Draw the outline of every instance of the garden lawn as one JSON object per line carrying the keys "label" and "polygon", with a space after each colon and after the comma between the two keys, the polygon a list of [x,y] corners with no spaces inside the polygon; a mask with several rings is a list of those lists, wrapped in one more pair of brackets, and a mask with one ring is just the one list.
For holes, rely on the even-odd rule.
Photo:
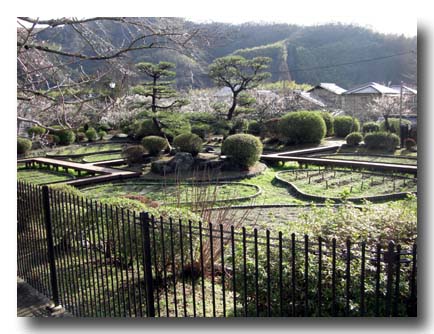
{"label": "garden lawn", "polygon": [[82,145],[73,145],[58,149],[49,153],[50,156],[61,155],[74,155],[90,153],[102,152],[114,150],[121,150],[127,144],[121,143],[111,143],[107,144]]}
{"label": "garden lawn", "polygon": [[44,184],[56,182],[69,180],[74,178],[74,176],[70,174],[59,172],[52,171],[48,170],[30,169],[19,169],[17,172],[17,176],[18,180],[34,184]]}
{"label": "garden lawn", "polygon": [[257,189],[249,185],[239,184],[219,184],[201,185],[197,184],[193,185],[168,183],[166,184],[162,182],[158,183],[137,180],[136,182],[129,180],[125,182],[109,183],[82,189],[83,192],[94,198],[115,197],[129,197],[140,201],[149,200],[172,206],[189,202],[210,201],[210,202],[231,200],[237,198],[251,196],[257,193]]}

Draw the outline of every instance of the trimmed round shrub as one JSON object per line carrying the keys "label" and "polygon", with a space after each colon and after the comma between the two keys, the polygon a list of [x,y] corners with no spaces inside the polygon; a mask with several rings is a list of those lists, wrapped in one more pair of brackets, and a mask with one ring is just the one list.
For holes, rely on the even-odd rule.
{"label": "trimmed round shrub", "polygon": [[413,150],[416,145],[416,141],[414,139],[410,138],[406,138],[404,141],[404,145],[407,150]]}
{"label": "trimmed round shrub", "polygon": [[99,132],[104,131],[106,132],[110,130],[110,126],[109,125],[105,123],[102,123],[97,126]]}
{"label": "trimmed round shrub", "polygon": [[201,150],[202,148],[202,140],[198,135],[191,133],[186,133],[178,136],[174,138],[173,145],[182,152],[187,152],[192,154],[192,156],[196,156]]}
{"label": "trimmed round shrub", "polygon": [[400,143],[399,137],[395,134],[388,132],[375,132],[369,133],[364,137],[365,146],[369,149],[373,149],[390,151],[394,151]]}
{"label": "trimmed round shrub", "polygon": [[[69,145],[75,142],[76,137],[74,132],[72,130],[66,129],[60,129],[62,128],[58,129],[56,129],[53,134],[57,136],[59,139],[58,145]],[[56,126],[57,127],[52,127],[55,128],[60,128]]]}
{"label": "trimmed round shrub", "polygon": [[31,137],[34,136],[42,136],[46,131],[45,129],[39,126],[33,126],[27,130],[27,132]]}
{"label": "trimmed round shrub", "polygon": [[358,120],[354,119],[350,116],[336,116],[334,119],[334,126],[335,136],[345,138],[349,133],[354,132],[358,132],[360,129],[360,124]]}
{"label": "trimmed round shrub", "polygon": [[167,143],[166,139],[158,136],[148,136],[143,138],[141,144],[142,142],[143,147],[148,151],[150,155],[155,156],[159,155],[161,151],[167,147]]}
{"label": "trimmed round shrub", "polygon": [[129,146],[123,149],[122,154],[123,158],[125,159],[128,165],[130,165],[140,163],[143,161],[143,156],[145,152],[145,150],[143,146],[139,145],[132,145],[134,146]]}
{"label": "trimmed round shrub", "polygon": [[334,119],[332,115],[328,112],[321,112],[320,114],[324,121],[326,125],[326,136],[330,136],[334,135]]}
{"label": "trimmed round shrub", "polygon": [[97,140],[98,136],[97,131],[93,128],[92,127],[88,129],[85,133],[88,140],[89,141],[93,141]]}
{"label": "trimmed round shrub", "polygon": [[291,112],[282,117],[279,122],[279,140],[288,144],[319,143],[325,137],[326,131],[326,123],[318,112],[306,111],[300,111],[298,112]]}
{"label": "trimmed round shrub", "polygon": [[76,140],[77,142],[81,142],[85,140],[86,138],[86,134],[83,132],[77,132],[76,135]]}
{"label": "trimmed round shrub", "polygon": [[146,119],[148,120],[141,121],[137,121],[133,124],[132,128],[133,135],[138,139],[149,136],[156,136],[160,134],[160,132],[158,128],[154,123],[152,119]]}
{"label": "trimmed round shrub", "polygon": [[[389,127],[389,131],[396,134],[399,134],[399,118],[390,118],[388,119]],[[405,119],[401,119],[401,124],[410,126],[412,125],[411,121]],[[381,122],[380,127],[380,131],[387,131],[386,128],[386,124],[385,120]]]}
{"label": "trimmed round shrub", "polygon": [[353,132],[349,134],[348,134],[345,139],[346,139],[346,143],[351,146],[356,146],[360,144],[360,143],[363,139],[363,135],[359,132]]}
{"label": "trimmed round shrub", "polygon": [[29,140],[25,138],[17,138],[17,154],[24,154],[31,149],[32,145],[32,142]]}
{"label": "trimmed round shrub", "polygon": [[248,134],[236,134],[228,137],[223,143],[221,148],[222,154],[226,155],[231,164],[238,166],[242,168],[247,168],[253,166],[259,159],[262,152],[263,146],[261,141],[256,137],[252,135]]}
{"label": "trimmed round shrub", "polygon": [[98,133],[98,138],[101,140],[105,139],[104,138],[107,134],[107,132],[103,130],[100,130]]}
{"label": "trimmed round shrub", "polygon": [[365,122],[362,127],[362,131],[364,134],[372,132],[376,132],[380,131],[380,125],[378,123],[374,122]]}
{"label": "trimmed round shrub", "polygon": [[204,140],[208,137],[211,132],[211,127],[207,124],[196,124],[191,126],[191,132],[197,135]]}
{"label": "trimmed round shrub", "polygon": [[248,129],[247,131],[248,133],[253,135],[258,136],[261,134],[262,130],[262,125],[257,121],[254,120],[250,121],[248,125]]}

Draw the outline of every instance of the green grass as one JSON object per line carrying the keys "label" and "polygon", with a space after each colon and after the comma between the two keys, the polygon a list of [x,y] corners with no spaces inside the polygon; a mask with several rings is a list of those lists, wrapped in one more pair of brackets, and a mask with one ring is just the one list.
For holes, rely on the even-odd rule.
{"label": "green grass", "polygon": [[56,182],[69,180],[75,178],[70,174],[46,170],[26,169],[19,169],[17,172],[17,176],[18,180],[23,181],[34,184],[43,184]]}
{"label": "green grass", "polygon": [[81,145],[71,145],[64,148],[58,149],[49,153],[50,156],[61,155],[68,155],[83,154],[90,153],[103,152],[113,150],[120,150],[127,144],[117,143],[112,143],[108,144],[96,144],[87,146]]}
{"label": "green grass", "polygon": [[120,153],[114,153],[112,154],[103,154],[91,155],[83,157],[83,162],[97,162],[109,160],[121,159],[122,158],[122,154]]}
{"label": "green grass", "polygon": [[255,204],[259,205],[268,204],[297,204],[304,203],[290,194],[285,186],[278,183],[275,179],[275,173],[279,171],[286,170],[291,170],[295,168],[295,163],[287,163],[280,167],[270,167],[261,175],[248,179],[240,181],[242,183],[246,183],[253,184],[259,186],[262,190],[262,194],[255,198]]}
{"label": "green grass", "polygon": [[135,181],[130,181],[115,183],[109,183],[83,189],[81,190],[93,198],[112,197],[125,197],[131,195],[149,199],[163,204],[172,205],[176,205],[177,203],[203,201],[215,201],[228,200],[240,197],[244,197],[253,195],[257,192],[256,188],[248,185],[234,184],[189,185],[183,184],[179,185],[171,184],[144,182],[139,180]]}

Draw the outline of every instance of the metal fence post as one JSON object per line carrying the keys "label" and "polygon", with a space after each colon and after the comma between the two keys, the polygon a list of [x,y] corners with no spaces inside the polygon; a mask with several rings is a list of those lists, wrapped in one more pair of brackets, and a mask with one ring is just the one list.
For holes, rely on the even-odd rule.
{"label": "metal fence post", "polygon": [[150,221],[149,214],[145,212],[140,212],[140,219],[142,231],[143,250],[144,252],[143,261],[146,289],[147,315],[149,317],[155,317],[154,297],[153,290],[152,265],[151,251],[150,242],[150,236],[149,225]]}
{"label": "metal fence post", "polygon": [[52,309],[54,311],[61,307],[60,304],[59,292],[58,285],[56,268],[55,259],[54,249],[53,234],[51,217],[50,208],[50,198],[49,190],[48,186],[42,186],[43,207],[46,232],[47,248],[48,252],[48,256],[50,271],[50,279],[52,288],[54,305]]}

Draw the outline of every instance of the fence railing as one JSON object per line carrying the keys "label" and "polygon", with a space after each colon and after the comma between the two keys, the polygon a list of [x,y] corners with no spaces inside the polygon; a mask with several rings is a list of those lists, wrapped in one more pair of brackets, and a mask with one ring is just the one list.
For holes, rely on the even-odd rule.
{"label": "fence railing", "polygon": [[54,301],[76,316],[91,317],[162,317],[317,316],[417,316],[416,244],[407,250],[396,244],[353,243],[348,240],[286,236],[268,231],[237,229],[228,225],[216,225],[154,217],[90,200],[86,198],[52,189],[18,182],[18,275]]}

